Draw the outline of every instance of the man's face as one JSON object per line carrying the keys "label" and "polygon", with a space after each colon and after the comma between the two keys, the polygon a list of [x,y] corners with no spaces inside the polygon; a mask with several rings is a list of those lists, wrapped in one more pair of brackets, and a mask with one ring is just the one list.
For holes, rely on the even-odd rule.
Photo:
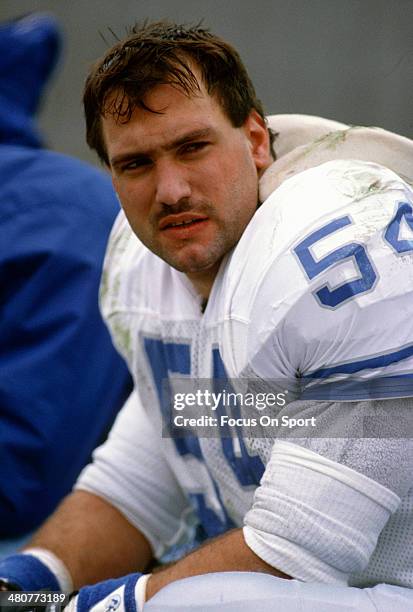
{"label": "man's face", "polygon": [[237,243],[256,209],[258,190],[258,173],[271,162],[266,128],[258,114],[253,111],[242,128],[234,128],[216,100],[202,89],[199,95],[188,97],[168,84],[155,87],[145,98],[146,105],[158,114],[137,107],[128,123],[117,122],[110,114],[102,119],[102,128],[115,187],[131,227],[142,242],[152,251],[173,267],[185,273],[196,286],[211,286],[223,256]]}

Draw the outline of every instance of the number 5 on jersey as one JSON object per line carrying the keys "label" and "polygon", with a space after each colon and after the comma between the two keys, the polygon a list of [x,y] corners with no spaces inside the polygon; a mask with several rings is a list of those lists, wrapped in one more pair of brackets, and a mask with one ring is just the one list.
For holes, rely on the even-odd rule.
{"label": "number 5 on jersey", "polygon": [[[333,309],[340,306],[349,300],[372,289],[377,281],[378,276],[364,246],[354,241],[335,250],[318,260],[315,259],[310,249],[319,241],[353,222],[349,216],[343,216],[328,223],[310,234],[296,246],[293,250],[310,281],[326,270],[352,259],[359,272],[359,278],[344,283],[334,288],[329,287],[328,282],[322,285],[313,293],[322,305]],[[411,239],[401,238],[401,232],[402,224],[413,232],[413,210],[410,202],[399,202],[394,216],[384,232],[384,239],[396,253],[400,254],[413,251],[413,234]]]}

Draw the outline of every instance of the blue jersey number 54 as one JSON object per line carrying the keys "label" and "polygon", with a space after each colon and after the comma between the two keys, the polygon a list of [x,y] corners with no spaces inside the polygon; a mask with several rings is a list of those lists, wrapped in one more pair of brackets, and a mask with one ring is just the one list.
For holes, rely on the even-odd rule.
{"label": "blue jersey number 54", "polygon": [[[331,234],[352,223],[350,216],[344,216],[332,221],[311,233],[293,249],[307,276],[311,280],[327,269],[352,259],[359,273],[359,277],[332,288],[326,283],[317,288],[315,295],[322,305],[332,308],[336,308],[351,299],[372,289],[378,277],[376,272],[364,246],[356,242],[345,245],[331,252],[323,258],[316,260],[311,252],[310,248],[320,240]],[[400,226],[403,220],[412,231],[413,229],[413,212],[412,205],[407,202],[398,202],[396,213],[385,231],[384,236],[385,241],[393,248],[396,253],[405,253],[413,250],[413,240],[399,240]]]}

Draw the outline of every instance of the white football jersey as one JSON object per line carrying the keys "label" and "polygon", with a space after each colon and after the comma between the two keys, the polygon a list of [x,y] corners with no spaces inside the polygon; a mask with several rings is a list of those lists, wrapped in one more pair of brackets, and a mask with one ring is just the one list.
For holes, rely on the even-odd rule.
{"label": "white football jersey", "polygon": [[[169,267],[136,239],[121,212],[111,235],[102,283],[101,307],[116,344],[134,376],[136,393],[120,415],[108,442],[96,452],[94,463],[84,471],[77,486],[109,498],[146,535],[159,557],[172,545],[190,537],[198,521],[210,537],[245,523],[245,541],[263,560],[300,579],[365,584],[381,580],[413,585],[413,560],[404,547],[413,534],[412,467],[400,468],[401,461],[409,461],[407,441],[397,440],[363,440],[360,427],[377,414],[392,421],[391,409],[401,407],[401,419],[406,415],[399,398],[413,396],[413,196],[408,184],[391,171],[372,163],[341,160],[328,162],[293,176],[276,189],[257,211],[235,249],[224,259],[203,314],[200,299],[185,275]],[[316,417],[320,427],[312,438],[293,430],[273,428],[267,437],[257,437],[248,429],[241,435],[178,438],[162,437],[163,420],[171,418],[165,398],[165,380],[187,378],[271,381],[296,399],[280,408],[276,416]],[[362,540],[355,547],[348,544],[351,538]],[[400,554],[404,554],[405,563],[396,565]]]}

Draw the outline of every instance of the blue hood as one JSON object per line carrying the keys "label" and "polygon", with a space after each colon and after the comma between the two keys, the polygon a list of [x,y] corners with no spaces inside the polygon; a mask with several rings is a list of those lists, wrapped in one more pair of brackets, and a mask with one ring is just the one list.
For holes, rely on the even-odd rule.
{"label": "blue hood", "polygon": [[61,45],[61,38],[57,22],[52,16],[44,14],[31,14],[24,17],[0,24],[0,144],[9,144],[38,147],[43,145],[35,123],[35,114],[38,108],[43,89],[58,59]]}

